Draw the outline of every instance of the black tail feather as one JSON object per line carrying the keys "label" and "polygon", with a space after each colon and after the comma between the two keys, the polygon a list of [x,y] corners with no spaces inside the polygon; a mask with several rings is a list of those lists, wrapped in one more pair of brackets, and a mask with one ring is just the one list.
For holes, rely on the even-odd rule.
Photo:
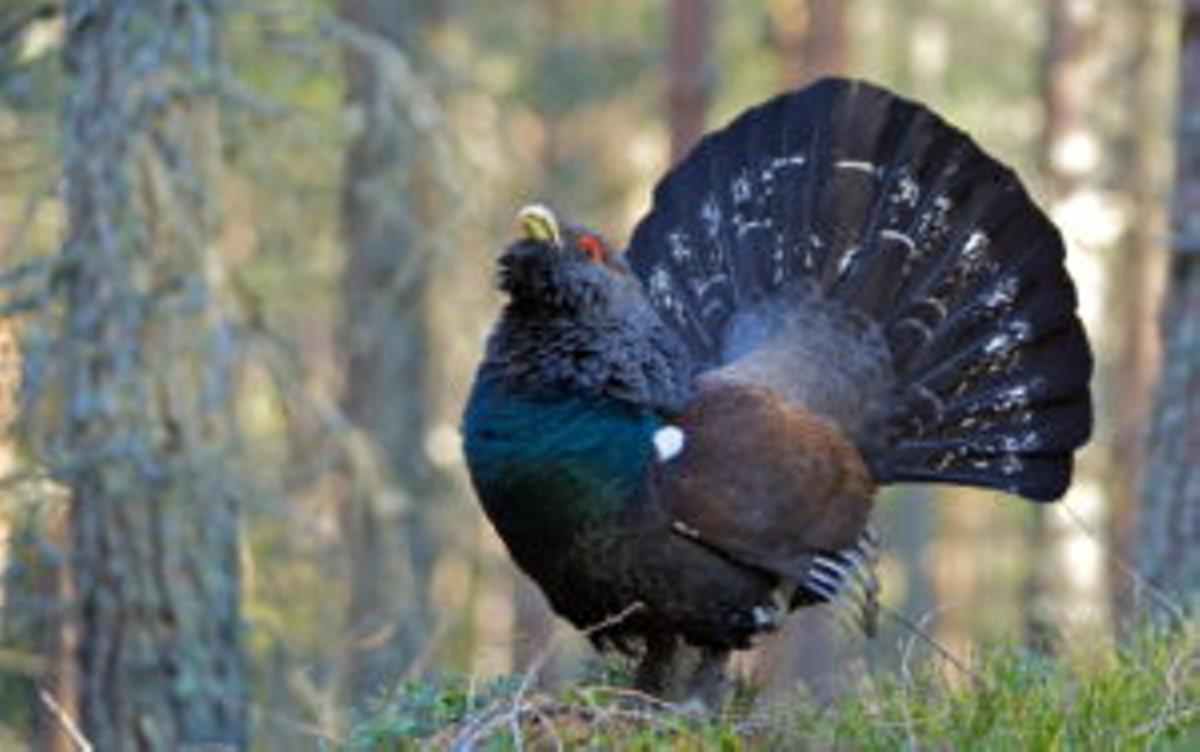
{"label": "black tail feather", "polygon": [[887,438],[862,447],[878,481],[941,481],[996,487],[1040,500],[1061,496],[1070,480],[1072,451],[1087,440],[1091,430],[1091,353],[1077,315],[1075,290],[1063,266],[1065,251],[1057,229],[1032,202],[1013,172],[984,153],[969,137],[923,107],[861,82],[830,79],[748,111],[726,128],[707,137],[655,190],[654,208],[635,230],[628,255],[632,268],[646,282],[652,301],[702,364],[721,366],[723,338],[736,315],[802,284],[854,317],[871,321],[886,345],[894,379],[886,394],[871,395]]}

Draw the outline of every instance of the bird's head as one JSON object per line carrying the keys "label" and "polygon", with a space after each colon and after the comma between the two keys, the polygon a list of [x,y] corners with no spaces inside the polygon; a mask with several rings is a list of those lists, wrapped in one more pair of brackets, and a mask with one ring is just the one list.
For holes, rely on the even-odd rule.
{"label": "bird's head", "polygon": [[640,406],[677,410],[691,390],[692,367],[686,348],[660,318],[622,254],[616,252],[595,232],[559,220],[549,208],[535,204],[521,209],[517,216],[518,236],[499,257],[499,287],[510,297],[490,338],[483,370],[508,380],[513,387],[539,394],[603,395]]}
{"label": "bird's head", "polygon": [[578,311],[605,304],[619,291],[635,284],[623,258],[613,251],[601,235],[583,227],[560,221],[550,209],[542,205],[534,204],[522,208],[517,215],[518,237],[499,258],[499,285],[510,297],[515,305],[557,310]]}

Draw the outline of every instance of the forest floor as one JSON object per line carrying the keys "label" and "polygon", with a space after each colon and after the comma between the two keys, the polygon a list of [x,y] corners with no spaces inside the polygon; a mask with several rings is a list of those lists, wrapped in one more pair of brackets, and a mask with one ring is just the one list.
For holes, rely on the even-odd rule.
{"label": "forest floor", "polygon": [[533,689],[529,676],[504,677],[480,687],[466,679],[412,682],[375,708],[353,731],[345,746],[348,750],[471,749],[498,750],[537,749],[727,750],[816,749],[888,750],[925,748],[986,750],[1121,749],[1200,749],[1200,624],[1182,630],[1144,629],[1109,651],[1080,651],[1080,657],[1052,659],[1013,645],[982,650],[970,669],[972,678],[953,682],[933,660],[884,675],[864,676],[835,704],[822,706],[804,697],[766,709],[746,691],[739,691],[723,714],[702,715],[618,687],[612,675],[584,681],[553,695]]}

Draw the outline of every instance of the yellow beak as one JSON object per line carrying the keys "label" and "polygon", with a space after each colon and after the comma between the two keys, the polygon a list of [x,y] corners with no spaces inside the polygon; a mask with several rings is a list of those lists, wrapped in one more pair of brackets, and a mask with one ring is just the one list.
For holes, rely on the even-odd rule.
{"label": "yellow beak", "polygon": [[517,216],[521,235],[523,239],[538,241],[551,244],[557,247],[561,246],[562,242],[558,221],[551,210],[546,206],[539,204],[532,204],[521,208]]}

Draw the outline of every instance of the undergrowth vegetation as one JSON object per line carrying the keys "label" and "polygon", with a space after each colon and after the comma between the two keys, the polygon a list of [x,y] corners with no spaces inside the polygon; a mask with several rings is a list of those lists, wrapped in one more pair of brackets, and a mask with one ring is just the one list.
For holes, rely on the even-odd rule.
{"label": "undergrowth vegetation", "polygon": [[1146,629],[1109,651],[1074,645],[1070,657],[1049,658],[1012,645],[987,647],[972,660],[970,678],[952,678],[936,658],[878,675],[863,674],[846,686],[839,701],[822,705],[800,694],[785,702],[769,705],[742,689],[721,714],[700,713],[693,708],[670,705],[619,687],[620,678],[609,673],[550,695],[534,688],[531,676],[506,677],[481,684],[464,677],[409,682],[370,710],[344,743],[347,750],[473,749],[492,750],[540,749],[705,750],[841,749],[866,750],[920,749],[1023,750],[1200,749],[1200,634],[1191,628],[1183,630]]}

